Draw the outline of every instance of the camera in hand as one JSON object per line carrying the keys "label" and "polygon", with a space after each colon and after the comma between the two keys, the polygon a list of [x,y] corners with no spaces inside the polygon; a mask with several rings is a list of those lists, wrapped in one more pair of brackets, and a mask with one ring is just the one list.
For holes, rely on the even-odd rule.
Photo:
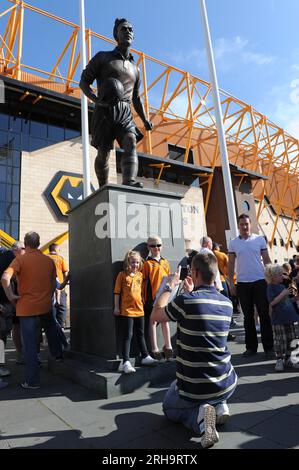
{"label": "camera in hand", "polygon": [[188,275],[189,271],[189,267],[188,265],[186,266],[181,266],[180,280],[182,280],[182,281],[186,279],[186,278],[189,274]]}
{"label": "camera in hand", "polygon": [[289,296],[291,298],[295,297],[297,294],[297,288],[296,284],[292,278],[286,274],[283,274],[283,285],[287,288],[292,288],[292,292],[293,291]]}

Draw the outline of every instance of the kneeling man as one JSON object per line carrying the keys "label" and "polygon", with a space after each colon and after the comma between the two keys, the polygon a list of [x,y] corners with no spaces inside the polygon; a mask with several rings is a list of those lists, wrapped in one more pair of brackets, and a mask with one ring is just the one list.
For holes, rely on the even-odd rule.
{"label": "kneeling man", "polygon": [[191,270],[191,276],[185,280],[185,294],[176,297],[172,302],[168,304],[171,291],[179,282],[179,272],[175,273],[173,279],[166,285],[165,290],[159,298],[152,312],[152,320],[158,322],[177,321],[177,357],[176,380],[171,385],[164,399],[163,410],[167,418],[175,422],[180,422],[186,427],[201,435],[201,444],[205,449],[212,446],[220,439],[215,424],[224,424],[229,417],[229,411],[226,401],[234,392],[237,381],[237,376],[231,363],[231,356],[227,346],[227,340],[233,309],[230,301],[216,290],[214,283],[218,268],[217,260],[213,254],[203,253],[195,256],[192,261]]}

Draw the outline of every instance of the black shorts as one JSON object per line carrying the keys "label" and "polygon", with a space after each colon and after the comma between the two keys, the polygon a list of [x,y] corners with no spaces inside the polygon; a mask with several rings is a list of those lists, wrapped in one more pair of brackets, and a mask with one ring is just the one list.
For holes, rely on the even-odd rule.
{"label": "black shorts", "polygon": [[134,122],[129,102],[121,101],[116,106],[112,106],[105,108],[97,106],[94,111],[91,124],[91,132],[92,138],[91,145],[98,149],[109,150],[113,149],[114,145],[114,141],[116,139],[121,148],[124,136],[129,133],[135,134],[137,143],[143,138],[143,135]]}

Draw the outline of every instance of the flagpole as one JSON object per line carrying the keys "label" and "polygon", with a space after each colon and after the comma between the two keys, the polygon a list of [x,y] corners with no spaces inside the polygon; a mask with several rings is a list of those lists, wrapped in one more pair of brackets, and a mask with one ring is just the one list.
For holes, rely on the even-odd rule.
{"label": "flagpole", "polygon": [[230,231],[230,237],[234,238],[238,236],[238,228],[236,218],[236,212],[234,198],[228,155],[224,128],[223,123],[223,117],[219,92],[218,82],[215,64],[211,38],[206,7],[205,0],[200,0],[201,15],[204,31],[206,49],[209,68],[210,78],[212,85],[212,92],[214,104],[216,123],[222,166],[222,170],[225,192]]}
{"label": "flagpole", "polygon": [[[81,116],[82,138],[83,160],[83,192],[84,200],[91,193],[90,186],[90,173],[89,150],[89,137],[88,114],[88,102],[87,98],[81,90]],[[87,62],[86,55],[85,32],[85,9],[84,0],[79,0],[80,14],[80,20],[81,58],[82,70],[85,69]]]}

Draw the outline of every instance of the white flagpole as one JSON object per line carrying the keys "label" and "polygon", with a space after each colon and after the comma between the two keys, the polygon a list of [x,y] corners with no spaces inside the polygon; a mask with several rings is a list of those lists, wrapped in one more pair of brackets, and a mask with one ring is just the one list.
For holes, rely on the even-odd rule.
{"label": "white flagpole", "polygon": [[210,74],[210,78],[212,85],[212,90],[215,112],[216,123],[222,164],[222,169],[225,191],[227,209],[230,229],[230,234],[231,238],[237,237],[239,233],[237,224],[234,197],[232,186],[231,176],[224,129],[223,122],[223,118],[220,98],[216,70],[209,26],[205,0],[200,0],[201,15],[203,24],[206,48]]}
{"label": "white flagpole", "polygon": [[[83,188],[84,200],[91,193],[90,186],[90,173],[89,150],[89,138],[88,115],[88,99],[81,90],[81,115],[82,137],[83,159]],[[87,62],[86,57],[85,30],[85,9],[84,0],[79,0],[80,5],[80,28],[81,50],[81,57],[82,71],[86,66]]]}

